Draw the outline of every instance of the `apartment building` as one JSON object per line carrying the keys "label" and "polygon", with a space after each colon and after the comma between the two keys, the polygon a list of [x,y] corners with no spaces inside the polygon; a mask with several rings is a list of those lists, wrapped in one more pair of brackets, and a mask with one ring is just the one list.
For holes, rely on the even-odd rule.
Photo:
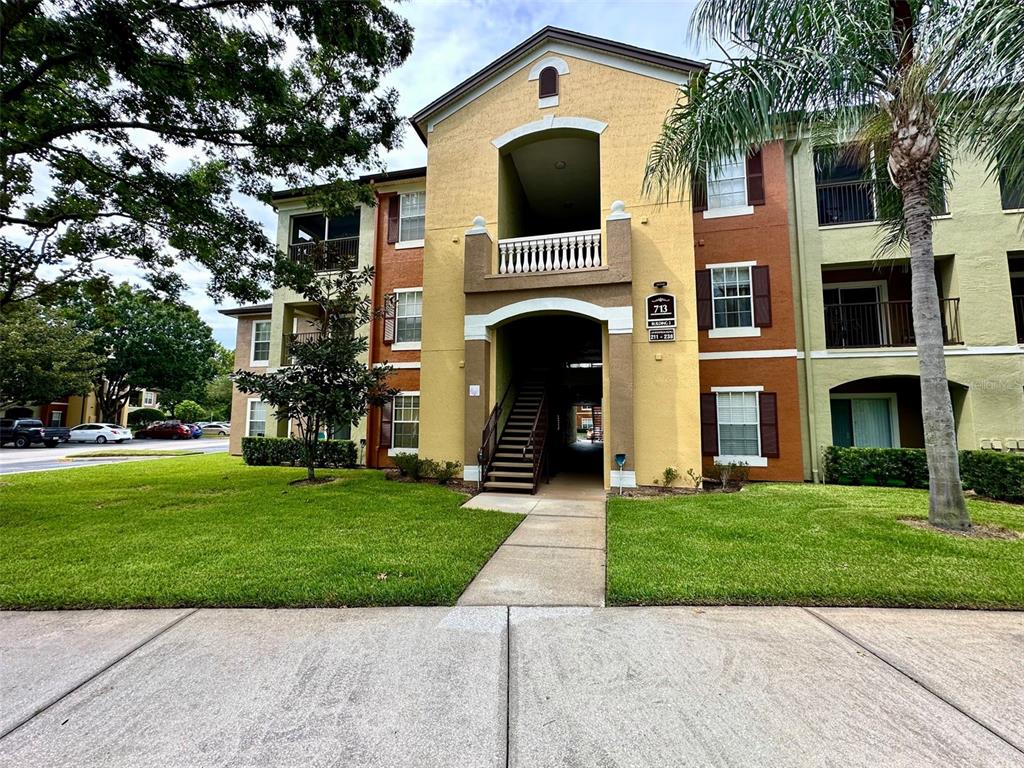
{"label": "apartment building", "polygon": [[[920,407],[906,259],[876,260],[876,186],[846,161],[826,163],[808,140],[786,137],[729,160],[689,190],[650,196],[641,191],[646,156],[682,83],[703,64],[602,39],[547,27],[414,114],[412,123],[428,150],[428,167],[367,177],[378,203],[334,220],[309,207],[302,190],[275,193],[280,248],[295,258],[324,258],[323,270],[375,265],[372,299],[388,313],[372,323],[366,365],[390,363],[399,396],[352,429],[343,424],[331,434],[356,440],[368,466],[385,466],[402,450],[464,463],[464,477],[496,490],[529,490],[560,471],[586,472],[606,487],[652,484],[667,467],[713,473],[716,463],[744,463],[753,479],[817,479],[825,445],[922,445]],[[936,220],[935,253],[947,335],[947,357],[960,445],[1004,450],[1024,449],[1024,245],[1021,239],[1022,195],[992,179],[965,153]],[[270,306],[227,310],[239,318],[238,367],[286,365],[289,338],[316,328],[313,310],[291,291],[277,290]],[[288,435],[256,397],[235,395],[231,450],[238,452],[242,434]],[[584,417],[590,421],[590,440],[577,439]]]}

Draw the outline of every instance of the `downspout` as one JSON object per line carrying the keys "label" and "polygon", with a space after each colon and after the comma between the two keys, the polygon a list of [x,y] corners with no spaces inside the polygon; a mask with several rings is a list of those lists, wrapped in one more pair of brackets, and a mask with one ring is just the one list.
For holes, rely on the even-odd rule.
{"label": "downspout", "polygon": [[801,305],[800,322],[800,335],[802,350],[798,347],[798,353],[803,350],[806,406],[806,418],[808,433],[811,478],[814,483],[820,482],[816,441],[815,396],[812,360],[809,347],[809,331],[811,323],[808,303],[805,294],[808,283],[805,260],[803,254],[805,250],[803,229],[800,218],[800,198],[798,191],[797,153],[801,146],[801,141],[798,137],[793,144],[790,158],[792,179],[793,201],[792,207],[796,234],[794,245],[799,276],[798,287]]}

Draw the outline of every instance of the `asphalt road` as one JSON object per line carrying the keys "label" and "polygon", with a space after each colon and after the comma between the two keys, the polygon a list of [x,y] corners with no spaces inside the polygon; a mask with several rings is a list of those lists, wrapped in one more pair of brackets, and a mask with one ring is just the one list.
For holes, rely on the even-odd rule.
{"label": "asphalt road", "polygon": [[73,460],[76,455],[93,451],[144,450],[149,451],[172,450],[187,450],[208,453],[225,452],[229,441],[225,438],[202,438],[197,440],[134,440],[121,444],[109,443],[102,445],[82,443],[63,443],[56,447],[49,448],[39,445],[24,449],[7,446],[0,449],[0,475],[22,472],[52,470],[149,459],[158,457],[138,456]]}

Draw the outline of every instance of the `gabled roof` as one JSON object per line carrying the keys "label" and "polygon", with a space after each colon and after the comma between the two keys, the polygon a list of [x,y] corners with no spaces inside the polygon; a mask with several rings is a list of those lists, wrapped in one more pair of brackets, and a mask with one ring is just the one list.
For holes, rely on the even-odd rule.
{"label": "gabled roof", "polygon": [[426,133],[422,127],[426,118],[459,99],[511,64],[538,48],[551,43],[560,43],[632,60],[663,69],[687,74],[707,69],[707,64],[676,56],[638,47],[557,27],[547,26],[498,58],[417,112],[410,119],[418,135],[426,144]]}

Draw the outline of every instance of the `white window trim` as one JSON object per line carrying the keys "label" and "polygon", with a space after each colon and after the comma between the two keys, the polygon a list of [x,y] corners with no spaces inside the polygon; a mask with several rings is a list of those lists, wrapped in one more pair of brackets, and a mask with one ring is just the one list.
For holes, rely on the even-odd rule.
{"label": "white window trim", "polygon": [[[713,460],[716,465],[731,464],[744,464],[749,467],[768,467],[768,458],[761,455],[760,412],[760,394],[765,388],[761,385],[751,385],[749,386],[733,386],[711,387],[711,391],[716,394],[721,393],[755,393],[757,397],[758,416],[757,421],[757,438],[758,442],[757,455],[731,455],[723,454],[714,456]],[[720,429],[718,418],[718,405],[716,396],[716,431],[718,435],[718,443],[721,444]]]}
{"label": "white window trim", "polygon": [[559,105],[559,97],[557,94],[550,96],[538,98],[538,108],[541,109],[555,107]]}
{"label": "white window trim", "polygon": [[[250,437],[251,411],[251,404],[255,402],[263,403],[262,399],[257,397],[258,398],[247,398],[246,402],[245,419],[245,428],[243,436]],[[267,437],[267,427],[269,423],[269,411],[265,417],[264,422],[265,426],[264,437]]]}
{"label": "white window trim", "polygon": [[718,328],[715,324],[714,278],[712,273],[711,279],[712,285],[712,328],[708,330],[709,338],[737,338],[758,337],[762,336],[762,329],[754,324],[753,268],[757,266],[757,261],[740,261],[742,262],[708,264],[704,267],[711,272],[717,270],[731,268],[749,268],[751,326],[743,326]]}
{"label": "white window trim", "polygon": [[[392,444],[388,450],[388,456],[393,456],[405,454],[411,454],[418,455],[418,448],[397,448],[393,446],[395,436],[394,427],[395,421],[392,415],[392,435],[391,433]],[[395,394],[395,398],[402,396],[420,396],[420,391],[400,391]],[[417,424],[422,423],[418,421]]]}
{"label": "white window trim", "polygon": [[[703,219],[713,219],[748,215],[752,215],[754,211],[754,207],[748,204],[746,205],[712,208],[711,205],[710,181],[705,181],[705,194],[707,202],[707,208],[703,213]],[[747,182],[746,161],[746,156],[743,155],[742,160],[744,168],[743,178],[744,192],[743,199],[749,200],[749,191]]]}
{"label": "white window trim", "polygon": [[[394,351],[418,351],[422,349],[422,341],[410,342],[400,342],[396,341],[391,343],[390,348]],[[391,292],[395,294],[418,292],[423,293],[423,287],[416,287],[396,288]],[[395,329],[395,334],[397,337],[397,308],[396,306]],[[423,316],[421,307],[421,325]],[[422,333],[422,325],[421,327],[421,335]]]}
{"label": "white window trim", "polygon": [[893,448],[901,448],[899,427],[897,393],[830,393],[829,397],[830,405],[832,400],[877,399],[885,399],[889,400],[890,422],[891,440]]}
{"label": "white window trim", "polygon": [[[402,232],[403,210],[403,201],[406,196],[416,194],[421,194],[425,196],[425,189],[409,189],[399,193],[399,219],[398,230],[399,240],[394,245],[395,250],[400,250],[414,248],[422,248],[425,244],[425,239],[403,240],[401,238]],[[424,208],[424,218],[425,216],[425,206]]]}
{"label": "white window trim", "polygon": [[264,323],[271,324],[271,339],[272,337],[272,321],[268,319],[263,320],[255,320],[252,322],[251,333],[250,358],[250,367],[265,367],[269,366],[269,359],[270,353],[268,349],[268,360],[256,360],[254,356],[255,355],[256,333],[256,325]]}

